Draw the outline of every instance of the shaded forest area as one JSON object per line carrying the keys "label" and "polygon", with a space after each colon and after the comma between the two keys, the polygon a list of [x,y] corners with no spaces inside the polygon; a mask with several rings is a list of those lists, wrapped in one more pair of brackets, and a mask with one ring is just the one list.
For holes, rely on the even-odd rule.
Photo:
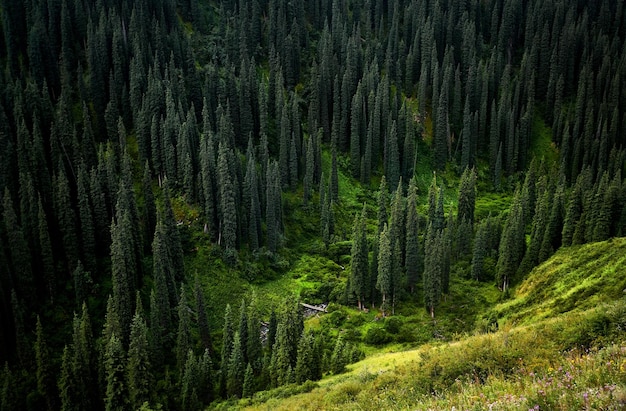
{"label": "shaded forest area", "polygon": [[[2,196],[0,239],[0,358],[3,365],[0,409],[136,409],[146,402],[169,409],[198,409],[217,399],[247,396],[258,390],[318,379],[326,372],[337,373],[362,354],[340,338],[330,342],[305,330],[296,302],[289,299],[271,317],[267,344],[261,342],[259,301],[243,302],[237,322],[229,306],[222,330],[209,326],[200,275],[184,269],[198,236],[212,245],[216,257],[235,269],[248,260],[278,261],[288,245],[290,218],[284,207],[302,207],[319,218],[315,234],[328,247],[341,233],[335,233],[336,211],[342,201],[338,173],[376,193],[377,202],[356,213],[347,290],[338,302],[378,308],[390,316],[399,300],[418,300],[433,315],[449,287],[451,266],[464,260],[468,277],[496,283],[503,292],[561,247],[626,235],[626,185],[623,180],[626,115],[626,19],[623,2],[602,1],[442,0],[199,1],[195,0],[0,0],[0,188]],[[476,196],[483,192],[512,193],[510,211],[476,218]],[[200,231],[184,235],[173,199],[197,208]],[[444,182],[448,176],[460,176],[456,208],[444,203]],[[436,172],[427,194],[415,177],[425,168]]]}

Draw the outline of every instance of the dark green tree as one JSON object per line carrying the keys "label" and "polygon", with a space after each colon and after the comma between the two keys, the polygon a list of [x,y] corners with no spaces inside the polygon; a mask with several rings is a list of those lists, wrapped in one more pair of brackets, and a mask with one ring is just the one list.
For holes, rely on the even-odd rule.
{"label": "dark green tree", "polygon": [[128,351],[127,376],[130,403],[133,409],[139,409],[144,402],[149,401],[153,385],[153,373],[150,358],[148,340],[148,329],[139,306],[135,312],[131,325],[129,349]]}
{"label": "dark green tree", "polygon": [[368,282],[368,274],[369,270],[367,241],[366,232],[366,206],[364,204],[361,214],[355,217],[353,236],[353,241],[351,251],[350,289],[349,291],[355,295],[357,299],[357,303],[359,310],[363,310]]}
{"label": "dark green tree", "polygon": [[239,332],[235,332],[231,355],[228,361],[227,374],[227,393],[228,397],[241,398],[243,391],[243,382],[246,366],[244,362],[242,343]]}
{"label": "dark green tree", "polygon": [[255,390],[255,385],[254,374],[252,366],[248,363],[244,374],[242,392],[242,398],[249,398],[254,394]]}
{"label": "dark green tree", "polygon": [[228,303],[225,309],[223,330],[222,335],[221,367],[219,392],[224,399],[228,393],[227,389],[228,371],[230,359],[232,355],[235,336],[234,322],[231,308]]}
{"label": "dark green tree", "polygon": [[335,343],[330,362],[330,369],[332,373],[336,375],[344,372],[347,364],[346,357],[346,343],[345,343],[342,335],[340,334],[337,339]]}
{"label": "dark green tree", "polygon": [[444,255],[443,244],[443,231],[434,228],[432,222],[428,228],[426,235],[423,279],[424,299],[425,306],[432,318],[435,316],[435,308],[439,305],[442,291],[443,263],[442,263]]}
{"label": "dark green tree", "polygon": [[121,329],[121,333],[117,338],[127,344],[130,329],[130,325],[134,311],[132,297],[135,293],[134,272],[135,264],[133,252],[129,245],[132,244],[131,235],[132,226],[130,220],[130,214],[126,211],[122,211],[119,219],[111,223],[111,260],[113,300],[116,312],[119,317]]}
{"label": "dark green tree", "polygon": [[229,165],[229,150],[224,142],[220,142],[219,146],[217,170],[219,187],[221,216],[220,233],[220,243],[227,249],[235,250],[237,243],[237,216],[235,204],[235,189],[232,174]]}
{"label": "dark green tree", "polygon": [[419,275],[422,270],[422,266],[419,237],[419,216],[417,210],[417,186],[414,176],[409,183],[406,211],[406,248],[405,261],[407,284],[411,293],[415,292],[415,286],[419,280]]}
{"label": "dark green tree", "polygon": [[89,178],[85,169],[82,165],[79,169],[77,190],[80,222],[80,237],[83,253],[84,262],[88,271],[92,272],[96,272],[97,268],[95,249],[96,245],[95,240],[94,225],[90,202],[89,201]]}
{"label": "dark green tree", "polygon": [[306,208],[311,198],[311,194],[313,186],[314,174],[314,156],[312,139],[311,137],[307,139],[305,154],[305,172],[303,180],[303,203]]}
{"label": "dark green tree", "polygon": [[179,376],[183,375],[186,360],[187,352],[191,347],[191,343],[189,309],[187,302],[186,294],[183,286],[181,286],[179,302],[177,310],[178,314],[178,328],[176,344],[176,354],[177,364],[179,372]]}
{"label": "dark green tree", "polygon": [[471,169],[466,168],[461,177],[461,180],[459,184],[458,211],[457,216],[457,223],[466,222],[471,226],[473,225],[476,196],[476,181],[477,177],[475,169]]}
{"label": "dark green tree", "polygon": [[383,229],[385,224],[387,224],[388,220],[387,206],[388,200],[388,189],[385,176],[382,176],[377,197],[378,205],[378,234],[380,235]]}
{"label": "dark green tree", "polygon": [[125,364],[126,362],[126,357],[121,340],[113,334],[110,340],[107,344],[105,359],[106,375],[106,384],[105,411],[124,410],[128,409],[129,401],[127,388]]}
{"label": "dark green tree", "polygon": [[203,290],[199,280],[199,276],[196,272],[194,279],[194,286],[195,304],[197,319],[197,324],[200,340],[204,349],[209,351],[210,354],[213,350],[212,339],[208,322],[205,299]]}
{"label": "dark green tree", "polygon": [[8,242],[8,253],[10,257],[12,270],[15,276],[13,280],[16,284],[18,292],[30,299],[35,297],[34,290],[34,282],[31,262],[32,260],[31,253],[16,215],[11,196],[7,186],[4,193],[3,209],[4,226]]}
{"label": "dark green tree", "polygon": [[55,387],[50,353],[42,325],[39,316],[37,316],[36,331],[35,352],[36,366],[37,390],[39,394],[43,399],[48,410],[54,410],[57,403],[57,395]]}
{"label": "dark green tree", "polygon": [[60,402],[61,410],[67,411],[78,410],[80,409],[77,387],[78,389],[78,383],[75,379],[72,368],[72,358],[71,349],[66,345],[64,348],[61,360],[61,368],[58,383],[58,387],[60,398]]}
{"label": "dark green tree", "polygon": [[393,289],[392,279],[393,259],[389,231],[387,225],[385,225],[379,237],[379,251],[377,265],[378,263],[378,274],[376,288],[382,293],[382,302],[381,309],[383,312],[383,316],[388,311]]}
{"label": "dark green tree", "polygon": [[315,339],[312,331],[306,331],[303,335],[299,342],[295,373],[296,383],[301,384],[309,380],[316,380],[313,370],[317,365],[313,363],[317,360],[315,353]]}
{"label": "dark green tree", "polygon": [[508,288],[513,278],[523,257],[525,249],[525,235],[524,230],[525,224],[523,218],[524,213],[522,206],[519,189],[515,193],[507,219],[504,225],[502,237],[500,244],[496,272],[496,282],[499,288],[505,293]]}

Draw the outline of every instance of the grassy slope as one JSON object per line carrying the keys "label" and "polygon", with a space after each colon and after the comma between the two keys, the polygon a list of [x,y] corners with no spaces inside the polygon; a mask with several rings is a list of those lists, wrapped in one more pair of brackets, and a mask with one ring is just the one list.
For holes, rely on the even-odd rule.
{"label": "grassy slope", "polygon": [[562,249],[549,260],[535,269],[515,291],[511,299],[495,306],[491,311],[500,317],[500,330],[496,333],[469,335],[449,343],[430,343],[411,351],[378,353],[350,366],[346,374],[326,377],[311,392],[282,399],[244,400],[239,404],[254,409],[290,410],[299,409],[450,409],[454,406],[459,409],[527,409],[538,406],[542,409],[615,409],[626,402],[626,314],[626,301],[622,291],[626,286],[626,277],[622,273],[625,259],[626,239],[615,239],[610,241]]}

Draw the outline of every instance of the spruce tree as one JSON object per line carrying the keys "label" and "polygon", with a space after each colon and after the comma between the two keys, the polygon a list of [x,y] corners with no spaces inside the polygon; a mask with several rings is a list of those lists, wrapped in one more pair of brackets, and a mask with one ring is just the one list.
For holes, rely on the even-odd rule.
{"label": "spruce tree", "polygon": [[306,208],[311,198],[311,194],[313,186],[314,174],[314,156],[312,139],[311,137],[307,139],[305,154],[305,172],[303,182],[303,203]]}
{"label": "spruce tree", "polygon": [[187,303],[186,294],[183,286],[181,286],[179,302],[177,310],[178,314],[178,328],[176,344],[176,357],[179,374],[179,377],[183,375],[187,352],[191,347],[190,323],[189,312],[189,308]]}
{"label": "spruce tree", "polygon": [[88,196],[89,188],[88,183],[89,181],[88,176],[83,166],[79,168],[77,193],[79,209],[81,241],[84,261],[88,271],[92,272],[96,272],[97,268],[95,253],[95,238],[93,218]]}
{"label": "spruce tree", "polygon": [[150,399],[153,381],[152,369],[149,352],[148,337],[148,328],[142,314],[138,308],[136,311],[131,324],[130,339],[128,354],[127,373],[128,389],[129,393],[130,403],[133,409],[138,409],[142,404]]}
{"label": "spruce tree", "polygon": [[52,367],[48,345],[46,340],[41,322],[39,316],[37,316],[35,349],[37,389],[37,391],[44,401],[48,410],[52,410],[55,409],[56,401],[56,392],[54,384]]}
{"label": "spruce tree", "polygon": [[513,278],[523,257],[525,248],[525,239],[522,203],[520,197],[519,188],[516,192],[512,202],[510,211],[504,226],[498,254],[496,281],[499,288],[505,293],[508,288]]}
{"label": "spruce tree", "polygon": [[134,269],[134,262],[132,252],[129,248],[131,226],[129,212],[122,211],[121,218],[111,223],[111,260],[113,300],[116,312],[119,317],[121,329],[121,334],[117,337],[126,344],[130,329],[130,325],[132,318],[132,314],[134,310],[132,306],[132,297],[135,291],[133,279]]}
{"label": "spruce tree", "polygon": [[16,215],[10,193],[7,186],[4,193],[3,210],[4,226],[8,242],[8,253],[10,257],[12,270],[15,274],[16,287],[20,294],[34,301],[34,287],[32,267],[31,262],[32,260],[31,253]]}
{"label": "spruce tree", "polygon": [[260,374],[262,366],[263,347],[261,339],[261,330],[260,326],[261,322],[259,310],[259,303],[254,294],[248,307],[248,338],[246,350],[246,355],[248,359],[248,363],[252,366],[255,376]]}
{"label": "spruce tree", "polygon": [[434,228],[432,222],[428,228],[426,235],[423,279],[424,299],[424,305],[433,319],[435,314],[435,309],[439,304],[442,291],[442,286],[443,268],[442,263],[444,255],[443,246],[443,234],[441,230]]}
{"label": "spruce tree", "polygon": [[251,365],[248,363],[244,374],[242,392],[242,398],[248,398],[252,396],[255,392],[255,388],[254,373]]}
{"label": "spruce tree", "polygon": [[316,380],[313,372],[315,357],[315,339],[312,331],[308,331],[303,334],[300,340],[298,348],[298,352],[295,370],[296,383],[302,384],[308,380]]}
{"label": "spruce tree", "polygon": [[341,334],[337,339],[331,356],[330,365],[330,369],[332,373],[336,375],[344,372],[347,364],[346,357],[346,345]]}
{"label": "spruce tree", "polygon": [[242,344],[239,332],[235,332],[233,346],[231,355],[228,361],[227,376],[227,396],[230,397],[241,398],[243,389],[243,381],[246,367],[244,362]]}
{"label": "spruce tree", "polygon": [[471,226],[473,225],[476,196],[476,180],[477,178],[475,169],[471,169],[466,168],[461,177],[461,180],[459,184],[458,211],[457,216],[457,223],[466,222]]}
{"label": "spruce tree", "polygon": [[419,218],[417,210],[417,188],[414,176],[409,183],[406,211],[406,227],[405,231],[406,235],[405,240],[406,246],[405,263],[407,284],[411,293],[415,292],[415,286],[419,280],[419,275],[421,271],[421,263],[419,237]]}
{"label": "spruce tree", "polygon": [[42,275],[45,285],[46,290],[51,301],[54,301],[55,289],[55,266],[51,240],[46,215],[40,198],[39,197],[38,206],[39,243],[39,247],[41,258],[41,262],[43,270]]}
{"label": "spruce tree", "polygon": [[58,387],[60,399],[60,404],[61,410],[79,410],[79,401],[77,387],[78,382],[75,379],[72,368],[72,356],[71,349],[66,345],[63,350],[61,361],[61,368],[58,383]]}
{"label": "spruce tree", "polygon": [[228,303],[225,309],[223,330],[222,335],[221,367],[219,391],[222,397],[226,399],[227,391],[227,379],[230,359],[232,355],[235,336],[234,323],[232,311],[230,306]]}
{"label": "spruce tree", "polygon": [[383,175],[380,183],[379,190],[377,195],[378,207],[378,234],[380,235],[385,225],[388,221],[387,206],[387,202],[388,190],[385,176]]}
{"label": "spruce tree", "polygon": [[212,352],[213,349],[212,344],[212,340],[208,322],[204,293],[200,284],[199,276],[196,272],[194,279],[194,288],[195,304],[197,319],[197,323],[200,340],[204,349]]}
{"label": "spruce tree", "polygon": [[357,299],[357,304],[360,311],[364,308],[364,304],[368,280],[368,273],[369,269],[365,219],[366,217],[366,208],[364,204],[361,214],[355,217],[353,236],[353,242],[351,250],[351,268],[349,285],[351,289],[349,291],[355,295]]}
{"label": "spruce tree", "polygon": [[379,239],[378,270],[378,274],[376,288],[382,293],[382,302],[381,309],[384,316],[388,309],[391,301],[389,301],[392,297],[392,268],[393,259],[389,231],[386,223],[383,230],[380,234]]}
{"label": "spruce tree", "polygon": [[232,173],[229,167],[228,158],[230,155],[224,142],[222,141],[219,146],[218,162],[217,166],[220,200],[220,207],[222,220],[220,226],[220,240],[225,249],[235,250],[237,242],[237,217],[235,203],[235,190]]}
{"label": "spruce tree", "polygon": [[127,388],[125,366],[126,358],[122,342],[113,334],[107,344],[105,357],[106,377],[105,411],[120,411],[128,409],[129,403]]}

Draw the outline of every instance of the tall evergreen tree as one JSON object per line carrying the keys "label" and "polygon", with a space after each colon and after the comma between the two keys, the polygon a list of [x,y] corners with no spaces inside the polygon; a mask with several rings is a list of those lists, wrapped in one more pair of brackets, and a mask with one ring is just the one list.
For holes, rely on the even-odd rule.
{"label": "tall evergreen tree", "polygon": [[134,258],[128,244],[132,244],[130,237],[131,226],[129,212],[122,211],[121,218],[117,221],[114,220],[111,225],[111,256],[112,276],[113,300],[116,312],[119,317],[121,328],[121,335],[117,337],[126,344],[130,330],[130,324],[132,319],[133,307],[132,297],[135,291],[133,273],[134,275]]}
{"label": "tall evergreen tree", "polygon": [[34,299],[34,282],[31,262],[32,260],[31,253],[16,215],[11,196],[7,186],[4,193],[3,210],[4,226],[8,242],[8,249],[11,260],[11,271],[15,274],[12,280],[15,284],[19,293],[29,299]]}
{"label": "tall evergreen tree", "polygon": [[523,218],[524,213],[522,206],[519,189],[518,188],[512,201],[511,208],[503,229],[502,237],[499,249],[496,280],[498,286],[504,293],[508,288],[513,278],[523,257],[525,248],[525,235],[524,230],[525,224]]}
{"label": "tall evergreen tree", "polygon": [[442,263],[444,255],[443,244],[443,232],[433,227],[432,222],[428,228],[426,236],[423,279],[424,297],[425,307],[433,319],[435,314],[435,309],[439,304],[441,298],[442,288],[443,267]]}
{"label": "tall evergreen tree", "polygon": [[229,166],[229,153],[226,144],[222,141],[219,146],[217,172],[218,176],[220,200],[221,217],[220,232],[220,241],[226,249],[235,250],[237,243],[237,217],[235,203],[235,190],[232,173]]}
{"label": "tall evergreen tree", "polygon": [[207,316],[204,293],[201,287],[198,274],[196,274],[194,278],[194,284],[195,306],[196,310],[198,331],[203,348],[211,353],[213,349],[212,343],[212,339]]}
{"label": "tall evergreen tree", "polygon": [[55,409],[56,401],[56,392],[52,372],[52,366],[50,357],[50,353],[39,316],[37,316],[36,331],[35,352],[36,366],[37,390],[39,394],[43,399],[48,410],[52,410]]}
{"label": "tall evergreen tree", "polygon": [[405,261],[407,284],[411,293],[414,293],[415,287],[419,279],[419,275],[422,270],[421,266],[422,264],[420,253],[419,232],[419,218],[417,210],[417,186],[414,176],[409,182],[409,186],[406,211],[406,227],[405,231],[406,235],[406,250]]}
{"label": "tall evergreen tree", "polygon": [[349,285],[351,289],[349,291],[356,296],[358,308],[361,310],[364,308],[364,304],[368,281],[369,264],[368,263],[368,252],[365,221],[366,215],[366,208],[364,204],[361,214],[355,217],[353,236],[353,242],[351,250],[351,268]]}
{"label": "tall evergreen tree", "polygon": [[189,308],[187,303],[186,294],[182,285],[181,287],[179,302],[177,312],[178,310],[178,328],[176,344],[176,354],[177,364],[179,372],[179,376],[183,375],[186,360],[187,352],[191,347],[190,323],[189,312]]}
{"label": "tall evergreen tree", "polygon": [[312,331],[306,331],[303,335],[299,342],[295,372],[296,383],[301,384],[309,380],[315,380],[317,379],[314,373],[316,357],[315,354],[315,339]]}
{"label": "tall evergreen tree", "polygon": [[246,366],[244,361],[241,337],[239,332],[235,332],[231,355],[228,361],[227,374],[227,393],[228,397],[242,398],[243,390],[243,382]]}
{"label": "tall evergreen tree", "polygon": [[380,234],[379,239],[378,270],[378,274],[376,288],[382,293],[382,303],[381,308],[383,312],[383,315],[388,311],[393,289],[392,278],[392,264],[393,262],[392,249],[389,232],[387,225],[385,224],[383,230]]}
{"label": "tall evergreen tree", "polygon": [[149,401],[152,389],[153,379],[153,373],[149,354],[148,335],[148,328],[139,307],[137,307],[131,325],[129,349],[128,351],[127,376],[130,404],[134,409],[138,409],[144,402]]}
{"label": "tall evergreen tree", "polygon": [[470,227],[473,225],[476,196],[476,181],[477,177],[475,169],[471,169],[466,168],[461,177],[461,180],[459,184],[458,211],[457,216],[457,222],[459,223],[464,222],[469,223]]}
{"label": "tall evergreen tree", "polygon": [[226,398],[227,392],[227,386],[229,362],[232,355],[235,336],[234,322],[231,308],[229,304],[227,304],[224,316],[224,322],[222,336],[221,367],[219,392],[220,390],[221,397]]}
{"label": "tall evergreen tree", "polygon": [[124,410],[128,408],[129,402],[126,379],[125,364],[126,358],[123,346],[121,340],[114,335],[112,335],[110,340],[107,344],[105,359],[106,373],[106,384],[105,411]]}

